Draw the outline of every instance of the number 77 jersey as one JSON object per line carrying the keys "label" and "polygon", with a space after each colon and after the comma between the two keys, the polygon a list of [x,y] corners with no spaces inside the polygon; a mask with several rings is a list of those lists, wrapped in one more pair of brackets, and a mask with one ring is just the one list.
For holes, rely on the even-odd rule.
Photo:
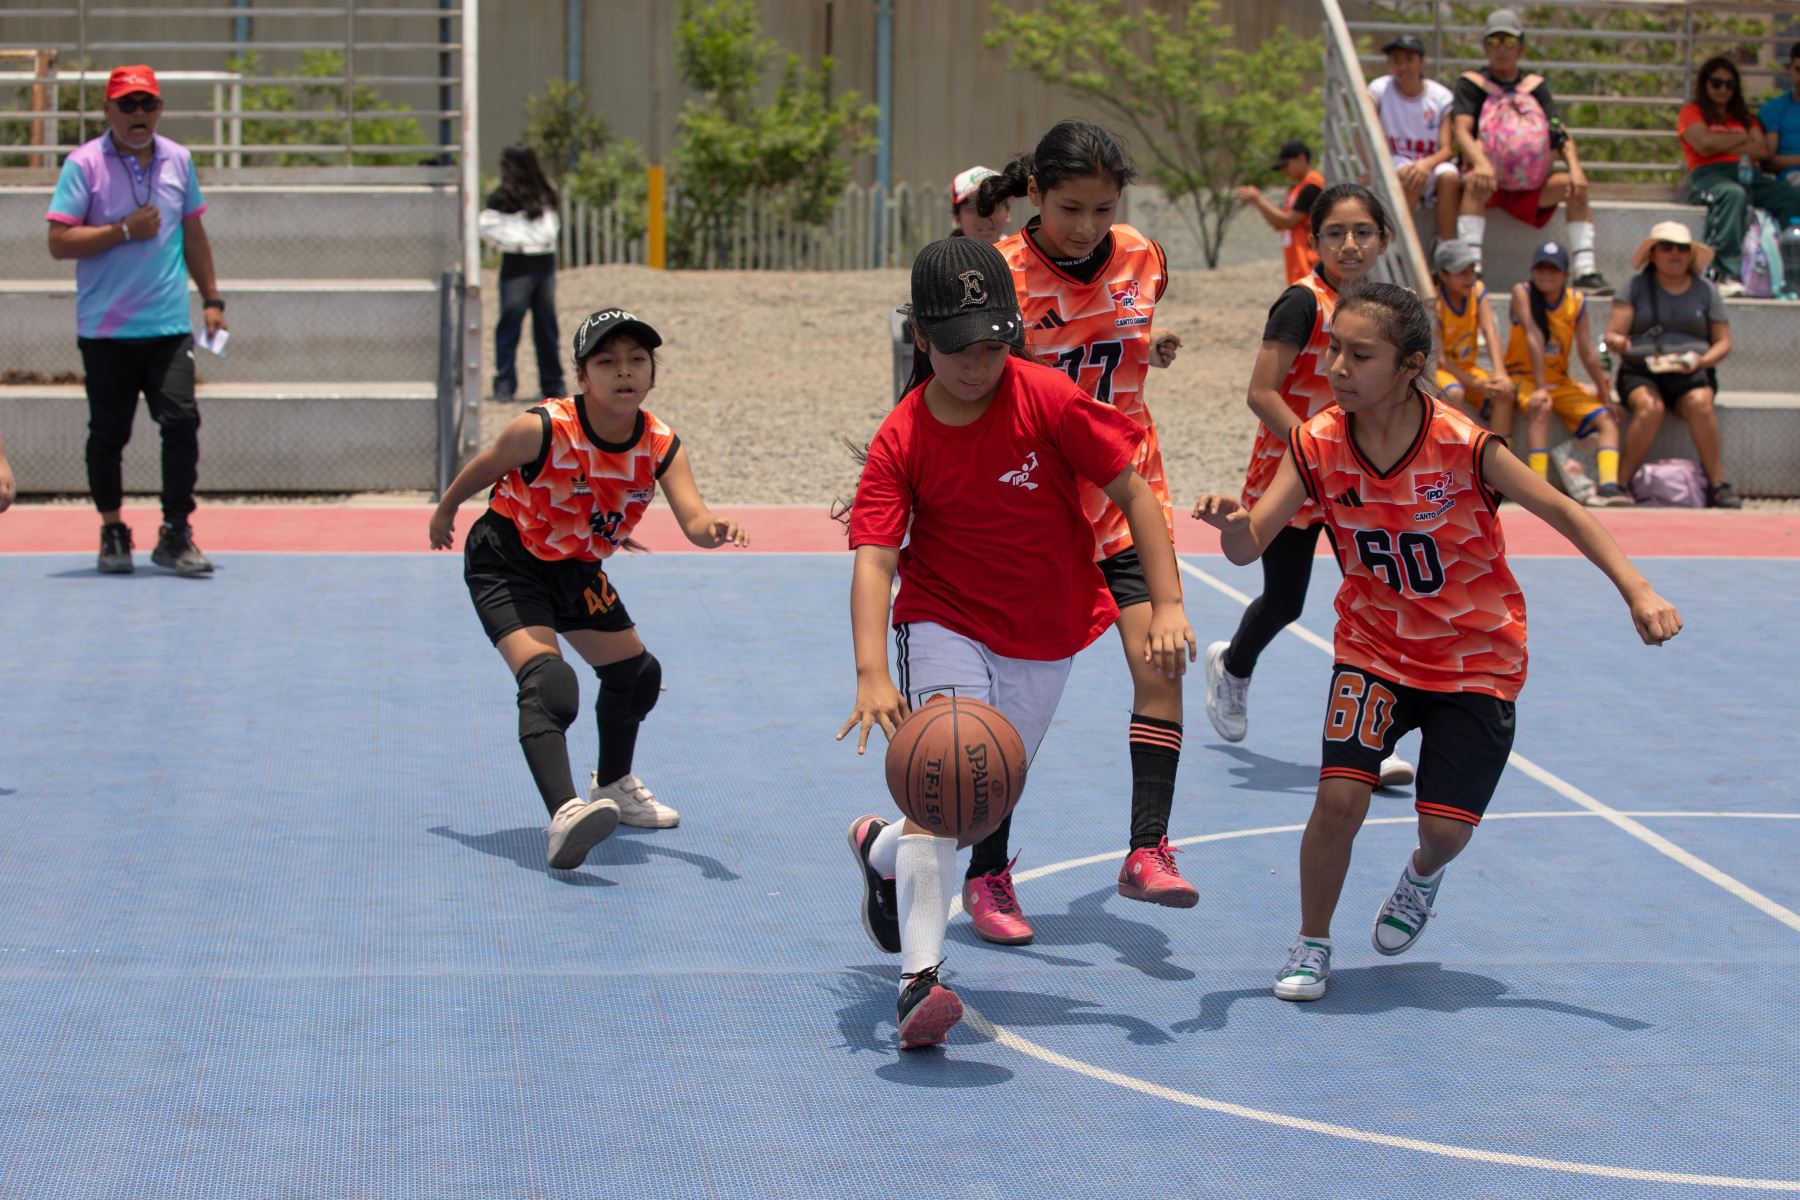
{"label": "number 77 jersey", "polygon": [[[1159,244],[1127,224],[1112,225],[1109,259],[1091,280],[1084,282],[1057,266],[1029,235],[1029,225],[996,244],[1011,268],[1026,329],[1026,348],[1037,361],[1064,371],[1094,399],[1112,405],[1147,431],[1132,463],[1160,500],[1173,538],[1173,519],[1155,424],[1144,401],[1143,389],[1150,362],[1153,313],[1167,286],[1166,256]],[[1122,514],[1097,486],[1082,482],[1084,509],[1096,534],[1097,558],[1108,558],[1132,547],[1133,540]]]}
{"label": "number 77 jersey", "polygon": [[1526,615],[1523,595],[1507,564],[1503,536],[1496,513],[1499,497],[1481,477],[1481,456],[1493,436],[1447,405],[1428,397],[1418,433],[1398,462],[1383,472],[1365,458],[1353,439],[1355,417],[1334,406],[1295,428],[1289,444],[1308,495],[1321,509],[1344,575],[1336,600],[1335,660],[1426,691],[1480,693],[1515,700],[1526,676]]}

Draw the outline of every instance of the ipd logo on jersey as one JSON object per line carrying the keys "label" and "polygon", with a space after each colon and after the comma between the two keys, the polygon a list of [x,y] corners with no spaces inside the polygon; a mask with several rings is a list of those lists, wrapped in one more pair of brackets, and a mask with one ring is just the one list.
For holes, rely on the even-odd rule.
{"label": "ipd logo on jersey", "polygon": [[1124,289],[1110,293],[1110,299],[1121,308],[1127,310],[1127,314],[1115,320],[1115,328],[1143,325],[1148,324],[1150,317],[1138,312],[1138,301],[1140,297],[1140,283],[1134,278]]}
{"label": "ipd logo on jersey", "polygon": [[1456,499],[1448,497],[1448,492],[1455,484],[1455,474],[1449,470],[1430,475],[1414,475],[1413,480],[1415,493],[1423,504],[1437,506],[1431,511],[1414,514],[1414,521],[1426,521],[1436,518],[1455,506]]}

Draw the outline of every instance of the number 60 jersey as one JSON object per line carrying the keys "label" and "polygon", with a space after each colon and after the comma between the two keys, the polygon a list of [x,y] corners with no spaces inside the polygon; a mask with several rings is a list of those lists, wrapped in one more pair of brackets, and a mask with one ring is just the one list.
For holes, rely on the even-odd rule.
{"label": "number 60 jersey", "polygon": [[1479,466],[1492,435],[1449,406],[1427,396],[1421,426],[1405,455],[1383,472],[1365,459],[1352,438],[1355,418],[1334,405],[1295,429],[1289,442],[1307,494],[1321,509],[1345,577],[1336,598],[1335,660],[1399,683],[1433,692],[1474,692],[1514,701],[1526,674],[1526,615],[1523,595],[1505,560],[1504,540],[1496,512],[1499,496],[1485,485]]}

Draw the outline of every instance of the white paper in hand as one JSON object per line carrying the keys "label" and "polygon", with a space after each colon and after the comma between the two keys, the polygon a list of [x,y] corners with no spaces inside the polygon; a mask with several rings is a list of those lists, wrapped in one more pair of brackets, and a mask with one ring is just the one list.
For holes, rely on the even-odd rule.
{"label": "white paper in hand", "polygon": [[230,334],[228,330],[222,328],[215,334],[209,334],[203,331],[196,339],[196,344],[217,356],[224,357]]}

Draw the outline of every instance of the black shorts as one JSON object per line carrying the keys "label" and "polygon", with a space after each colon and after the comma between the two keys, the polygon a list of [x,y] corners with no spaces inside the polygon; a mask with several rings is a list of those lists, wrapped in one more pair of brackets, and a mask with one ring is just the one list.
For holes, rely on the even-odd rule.
{"label": "black shorts", "polygon": [[1686,374],[1648,372],[1647,367],[1640,371],[1635,369],[1631,363],[1621,364],[1617,379],[1617,394],[1621,401],[1627,400],[1632,392],[1641,387],[1647,387],[1661,398],[1666,407],[1673,410],[1682,396],[1697,388],[1706,387],[1717,393],[1716,372],[1711,368]]}
{"label": "black shorts", "polygon": [[1134,546],[1098,561],[1106,584],[1119,609],[1123,610],[1133,605],[1149,603],[1151,599],[1146,580],[1137,550]]}
{"label": "black shorts", "polygon": [[600,562],[579,560],[544,561],[531,554],[523,545],[516,527],[509,519],[490,510],[473,523],[464,541],[465,579],[478,616],[491,642],[526,626],[546,626],[558,632],[581,629],[615,633],[635,627]]}
{"label": "black shorts", "polygon": [[1514,739],[1515,703],[1484,694],[1433,692],[1398,684],[1356,667],[1338,664],[1333,671],[1323,738],[1321,778],[1345,778],[1377,786],[1381,762],[1390,756],[1401,735],[1418,728],[1423,736],[1414,807],[1420,814],[1444,817],[1478,825],[1505,768]]}

